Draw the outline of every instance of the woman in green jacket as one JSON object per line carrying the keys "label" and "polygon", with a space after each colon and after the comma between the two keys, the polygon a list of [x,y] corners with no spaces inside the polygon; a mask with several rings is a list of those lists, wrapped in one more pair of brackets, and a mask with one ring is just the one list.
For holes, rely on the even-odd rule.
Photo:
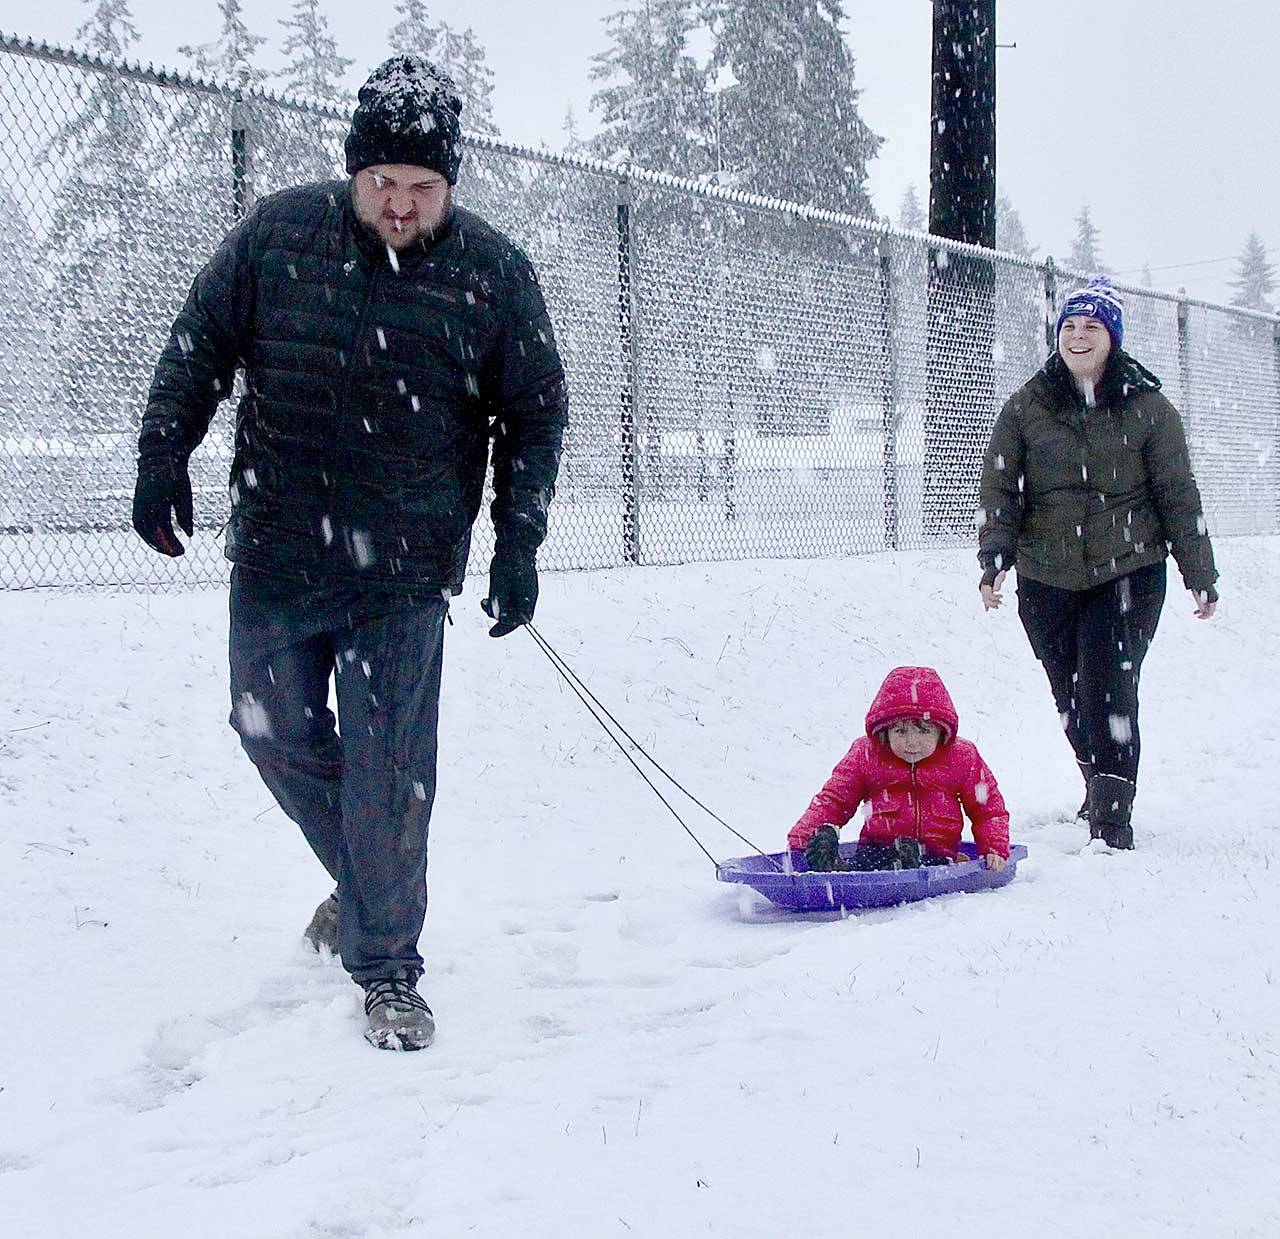
{"label": "woman in green jacket", "polygon": [[1139,758],[1138,685],[1141,664],[1156,628],[1165,595],[1167,554],[1172,551],[1200,618],[1211,618],[1217,602],[1215,563],[1178,410],[1161,394],[1159,380],[1123,350],[1123,299],[1103,276],[1064,300],[1057,323],[1057,347],[1042,369],[1010,397],[996,420],[984,458],[978,516],[982,600],[987,611],[1001,606],[1001,587],[1009,568],[1018,567],[1018,613],[1036,656],[1044,665],[1061,718],[1088,789],[1081,815],[1089,820],[1091,836],[1117,848],[1133,848],[1131,814]]}

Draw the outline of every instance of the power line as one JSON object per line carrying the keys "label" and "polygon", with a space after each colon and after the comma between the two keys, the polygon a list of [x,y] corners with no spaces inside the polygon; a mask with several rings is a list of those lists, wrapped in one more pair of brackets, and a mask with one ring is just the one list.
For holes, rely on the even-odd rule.
{"label": "power line", "polygon": [[1125,274],[1140,273],[1145,270],[1149,270],[1153,272],[1171,270],[1236,261],[1239,255],[1232,255],[1226,257],[1153,267],[1140,267],[1125,269],[1115,272],[1115,274]]}

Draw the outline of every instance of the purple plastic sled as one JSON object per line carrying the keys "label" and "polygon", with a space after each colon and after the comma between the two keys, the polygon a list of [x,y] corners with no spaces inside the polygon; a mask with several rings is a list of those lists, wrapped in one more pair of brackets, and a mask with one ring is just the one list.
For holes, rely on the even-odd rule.
{"label": "purple plastic sled", "polygon": [[[1028,851],[1024,845],[1012,845],[1008,864],[998,873],[987,868],[978,857],[975,844],[961,843],[961,853],[969,859],[949,865],[927,866],[907,870],[808,872],[802,851],[748,856],[725,861],[716,868],[719,881],[748,884],[775,904],[793,911],[822,911],[884,907],[946,894],[974,892],[1002,887],[1013,880],[1019,860],[1025,859]],[[841,844],[841,858],[850,859],[857,843]]]}

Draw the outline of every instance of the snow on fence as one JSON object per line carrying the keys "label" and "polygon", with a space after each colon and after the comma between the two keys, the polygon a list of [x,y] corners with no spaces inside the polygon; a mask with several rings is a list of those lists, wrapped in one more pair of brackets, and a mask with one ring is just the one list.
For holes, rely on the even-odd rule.
{"label": "snow on fence", "polygon": [[[458,198],[518,239],[539,267],[570,378],[571,422],[544,566],[564,569],[768,556],[819,556],[969,540],[981,450],[999,402],[1043,361],[1059,298],[1088,275],[836,214],[635,169],[529,150],[470,135]],[[164,589],[222,582],[232,413],[222,409],[192,463],[198,531],[186,558],[168,562],[140,547],[129,526],[134,440],[154,361],[195,271],[256,197],[290,184],[339,176],[347,117],[332,109],[0,36],[0,313],[7,339],[0,371],[0,586]],[[1280,519],[1280,319],[1144,289],[1127,288],[1126,344],[1157,373],[1184,416],[1212,530],[1217,534],[1276,533]],[[492,539],[483,519],[477,526],[473,566],[487,564]]]}

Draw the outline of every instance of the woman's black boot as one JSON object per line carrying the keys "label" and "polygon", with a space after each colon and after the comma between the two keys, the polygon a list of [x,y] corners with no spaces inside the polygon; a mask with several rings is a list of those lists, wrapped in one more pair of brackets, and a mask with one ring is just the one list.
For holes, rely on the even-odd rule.
{"label": "woman's black boot", "polygon": [[1090,838],[1100,839],[1110,847],[1128,851],[1134,847],[1131,813],[1136,788],[1133,782],[1120,776],[1096,773],[1088,781],[1088,798]]}

